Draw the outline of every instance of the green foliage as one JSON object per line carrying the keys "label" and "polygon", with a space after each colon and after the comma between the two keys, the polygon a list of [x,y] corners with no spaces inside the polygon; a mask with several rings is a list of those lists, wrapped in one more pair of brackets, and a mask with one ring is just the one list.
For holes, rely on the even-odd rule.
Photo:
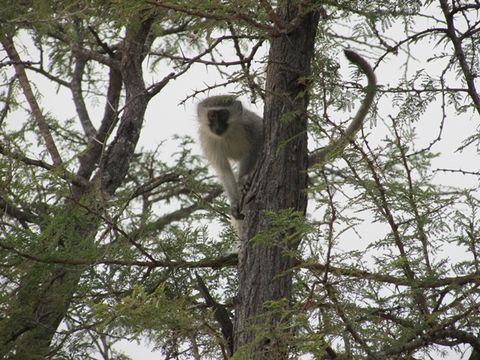
{"label": "green foliage", "polygon": [[[52,339],[49,356],[60,359],[93,359],[103,350],[104,358],[128,359],[114,348],[117,340],[147,341],[173,359],[222,359],[227,347],[212,309],[199,292],[193,271],[199,272],[212,296],[233,317],[238,281],[237,271],[224,258],[236,240],[228,218],[228,206],[215,178],[208,173],[191,137],[177,137],[169,143],[161,136],[166,119],[159,113],[158,148],[137,146],[128,167],[128,172],[114,194],[103,194],[101,170],[119,137],[128,105],[123,87],[116,105],[105,98],[116,70],[122,69],[122,84],[129,82],[122,56],[128,40],[144,28],[147,19],[155,18],[143,44],[145,89],[149,92],[163,73],[189,74],[199,65],[221,72],[225,83],[204,79],[185,90],[185,100],[235,83],[234,94],[258,98],[282,94],[263,94],[268,63],[268,42],[279,28],[264,2],[175,1],[157,3],[141,1],[4,1],[0,10],[1,40],[12,35],[52,136],[64,162],[54,167],[32,110],[5,54],[0,65],[0,352],[8,358],[16,349],[2,347],[18,344],[35,324],[61,311],[61,323]],[[312,169],[307,191],[310,199],[307,217],[290,209],[263,212],[269,226],[253,238],[254,247],[279,247],[284,255],[295,259],[293,298],[266,302],[263,316],[281,318],[279,327],[261,327],[252,319],[257,341],[235,352],[234,359],[251,359],[250,350],[268,338],[271,352],[286,350],[293,357],[323,358],[329,347],[342,359],[437,358],[444,350],[463,351],[480,331],[478,288],[480,210],[477,163],[478,127],[463,119],[466,115],[478,121],[472,90],[467,88],[465,71],[443,30],[434,30],[446,26],[435,2],[403,1],[324,1],[311,77],[298,79],[310,94],[308,134],[311,149],[326,145],[346,128],[363,95],[363,74],[350,71],[340,54],[344,47],[355,47],[375,65],[380,84],[376,102],[362,130],[341,155],[324,167]],[[114,109],[105,140],[90,140],[79,123],[81,103],[71,102],[73,80],[81,82],[81,97],[97,130],[107,112]],[[467,32],[458,27],[467,67],[473,77],[478,71],[478,18]],[[90,175],[79,180],[81,163],[97,143],[102,144]],[[473,17],[474,9],[457,8],[454,19]],[[278,121],[297,121],[299,114],[284,112]],[[66,104],[60,111],[55,106],[58,99]],[[77,65],[86,62],[79,78]],[[142,91],[136,97],[152,100]],[[449,137],[454,127],[459,137]]]}
{"label": "green foliage", "polygon": [[159,339],[170,337],[169,333],[173,333],[177,336],[182,337],[187,337],[189,332],[194,330],[196,319],[192,317],[192,313],[188,311],[188,301],[180,298],[173,298],[165,288],[165,285],[158,287],[153,293],[148,293],[141,285],[137,285],[132,289],[130,294],[123,297],[120,302],[111,307],[104,303],[98,304],[92,304],[93,318],[99,321],[99,331],[104,331],[108,327],[114,328],[120,326],[130,333],[137,336],[149,330],[155,330]]}
{"label": "green foliage", "polygon": [[252,240],[255,244],[265,246],[279,246],[287,253],[292,249],[291,245],[297,242],[313,230],[306,220],[304,215],[301,213],[292,209],[285,209],[278,211],[265,211],[264,214],[268,220],[269,225],[267,230],[256,234]]}

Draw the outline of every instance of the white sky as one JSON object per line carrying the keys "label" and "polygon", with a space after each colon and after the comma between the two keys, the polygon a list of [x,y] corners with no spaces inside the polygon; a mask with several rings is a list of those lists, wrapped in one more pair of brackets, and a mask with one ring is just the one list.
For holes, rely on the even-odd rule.
{"label": "white sky", "polygon": [[[211,84],[222,81],[215,71],[207,71],[203,65],[196,65],[185,75],[180,78],[169,83],[165,89],[150,102],[145,118],[145,123],[137,150],[141,147],[148,149],[153,149],[163,140],[172,138],[175,134],[196,137],[195,102],[191,100],[187,101],[185,106],[178,104],[191,92],[202,88],[207,84]],[[478,170],[478,158],[476,153],[472,148],[463,153],[454,153],[454,149],[458,147],[467,134],[477,130],[479,122],[477,118],[463,116],[454,118],[448,118],[445,124],[443,139],[434,150],[445,152],[446,155],[434,161],[434,167],[451,168],[462,168],[466,170]],[[63,91],[58,93],[39,76],[28,72],[29,77],[36,80],[48,89],[41,101],[44,107],[49,109],[58,116],[74,116],[70,101],[64,101],[64,97],[72,98],[70,94]],[[436,136],[441,115],[439,104],[429,110],[429,116],[424,118],[417,126],[419,131],[418,147],[429,143]],[[115,346],[136,360],[152,360],[161,359],[161,353],[151,351],[152,347],[147,344],[138,344],[122,341]],[[396,62],[394,56],[389,56],[386,61],[377,70],[377,74],[380,84],[395,84],[402,75],[398,70],[403,63],[400,55]],[[473,177],[468,177],[446,173],[439,173],[438,180],[445,184],[456,186],[478,186],[478,180]],[[427,63],[426,59],[431,55],[431,49],[423,44],[415,47],[418,63],[412,62],[409,69],[412,72],[415,67],[426,68],[433,72],[441,71],[440,66],[436,69],[430,69],[431,63]],[[373,142],[380,140],[388,130],[381,123],[371,129]],[[146,78],[148,82],[157,81],[172,70],[167,66],[158,69],[155,79]],[[261,104],[256,107],[250,104],[248,97],[242,97],[245,106],[261,115],[263,110]],[[350,71],[345,60],[341,60],[344,76],[348,78]],[[389,104],[381,104],[388,114],[395,115],[396,108],[388,109]],[[234,88],[217,90],[208,95],[227,93]],[[459,354],[451,354],[445,359],[452,360],[459,359]],[[365,238],[368,239],[368,232],[373,228],[367,225],[365,231]],[[451,256],[463,256],[455,253],[455,247],[451,247]],[[97,107],[99,115],[103,109],[103,103]],[[172,153],[174,149],[171,144],[169,149]],[[399,33],[396,37],[400,38],[404,35]],[[338,120],[345,119],[340,114]],[[167,158],[170,154],[164,153]]]}
{"label": "white sky", "polygon": [[[177,104],[192,90],[201,88],[205,82],[212,83],[216,77],[214,72],[207,73],[203,66],[198,66],[195,70],[171,84],[152,102],[146,115],[145,127],[141,137],[141,145],[151,149],[156,146],[160,140],[167,138],[176,134],[196,136],[195,103],[189,100],[184,107]],[[465,164],[464,169],[476,170],[469,165],[475,164],[476,154],[471,149],[464,153],[453,153],[468,132],[474,131],[479,119],[475,121],[465,116],[457,118],[453,122],[450,117],[445,124],[443,139],[440,143],[440,148],[433,148],[437,151],[445,151],[446,155],[434,161],[435,167],[450,168],[458,168],[459,164]],[[441,114],[439,108],[431,108],[431,115],[418,124],[419,134],[418,147],[424,146],[436,137]],[[136,360],[156,360],[162,358],[160,352],[151,352],[152,347],[147,344],[134,344],[123,341],[117,347]],[[386,65],[382,65],[377,71],[380,84],[396,83],[400,75],[397,70],[402,61],[392,64],[389,60]],[[440,183],[456,186],[463,185],[476,185],[476,178],[456,175],[448,173],[441,173],[437,176]],[[373,145],[385,136],[387,129],[380,124],[371,129]],[[375,238],[379,235],[371,232],[376,230],[374,225],[366,223],[364,227],[364,239]],[[263,110],[261,106],[254,108],[249,102],[249,98],[243,98],[244,105],[261,115]],[[463,256],[453,244],[449,249],[449,256],[454,258]],[[451,353],[443,359],[450,360],[460,359],[459,354]],[[349,71],[347,67],[347,62],[342,60],[345,76],[348,77]],[[421,61],[416,66],[425,66],[425,62]],[[396,109],[392,108],[390,114],[395,115]],[[350,244],[345,244],[345,248],[351,248]],[[338,120],[345,119],[340,114]],[[228,93],[228,89],[221,92]],[[428,52],[422,55],[429,56]],[[355,109],[359,108],[357,103]],[[367,127],[372,125],[367,123]]]}

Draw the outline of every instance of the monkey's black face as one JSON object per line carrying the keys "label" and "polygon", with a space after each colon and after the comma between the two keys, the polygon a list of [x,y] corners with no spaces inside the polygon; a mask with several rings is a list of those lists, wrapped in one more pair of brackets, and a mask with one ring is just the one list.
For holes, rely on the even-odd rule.
{"label": "monkey's black face", "polygon": [[218,110],[209,110],[207,114],[208,118],[208,125],[212,132],[220,136],[225,133],[228,128],[228,120],[230,116],[230,112],[226,109],[220,109]]}

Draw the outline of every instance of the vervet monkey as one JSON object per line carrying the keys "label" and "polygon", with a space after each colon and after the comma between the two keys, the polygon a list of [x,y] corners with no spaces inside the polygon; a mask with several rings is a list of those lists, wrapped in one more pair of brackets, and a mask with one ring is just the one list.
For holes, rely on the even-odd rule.
{"label": "vervet monkey", "polygon": [[[233,96],[225,95],[208,97],[197,105],[199,125],[200,141],[204,154],[216,171],[222,183],[230,202],[233,217],[238,220],[243,219],[240,203],[240,190],[243,186],[246,177],[254,167],[263,143],[263,120],[257,115],[250,111],[243,108],[242,103]],[[354,137],[356,133],[361,127],[375,96],[376,90],[376,79],[372,68],[361,56],[350,50],[345,50],[345,54],[348,60],[360,68],[366,75],[368,79],[368,84],[365,97],[362,102],[361,107],[348,127],[340,136],[325,147],[311,154],[309,158],[309,167],[318,164],[322,165],[337,154],[341,153],[343,149]],[[238,162],[239,167],[236,177],[232,171],[230,161]],[[238,229],[238,222],[233,221],[234,226]]]}
{"label": "vervet monkey", "polygon": [[[197,108],[198,118],[200,124],[199,131],[200,143],[205,156],[215,170],[224,188],[230,203],[232,216],[240,221],[245,216],[241,213],[240,192],[247,177],[254,167],[263,143],[263,119],[254,113],[244,108],[241,102],[233,96],[225,95],[208,97],[199,103]],[[237,175],[232,171],[231,162],[238,162]]]}

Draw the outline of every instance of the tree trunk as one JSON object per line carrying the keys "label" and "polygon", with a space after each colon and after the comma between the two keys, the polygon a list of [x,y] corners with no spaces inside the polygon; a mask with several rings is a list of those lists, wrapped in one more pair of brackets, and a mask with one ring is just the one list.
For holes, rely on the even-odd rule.
{"label": "tree trunk", "polygon": [[[273,232],[266,211],[277,212],[284,210],[292,210],[301,216],[305,214],[307,203],[307,119],[308,93],[306,84],[311,73],[311,61],[314,50],[314,41],[319,18],[318,11],[299,15],[299,11],[294,1],[286,1],[279,4],[278,15],[286,24],[299,16],[299,25],[290,33],[272,38],[267,72],[264,120],[264,130],[265,142],[263,151],[252,177],[252,185],[245,197],[243,211],[246,216],[242,225],[242,247],[239,260],[239,291],[236,308],[235,331],[235,345],[236,357],[250,359],[283,359],[287,357],[289,344],[288,315],[292,289],[292,259],[285,250],[297,249],[300,239],[287,241],[285,235],[291,234],[296,229],[288,228]],[[253,239],[260,234],[268,234],[267,239],[260,244]]]}

